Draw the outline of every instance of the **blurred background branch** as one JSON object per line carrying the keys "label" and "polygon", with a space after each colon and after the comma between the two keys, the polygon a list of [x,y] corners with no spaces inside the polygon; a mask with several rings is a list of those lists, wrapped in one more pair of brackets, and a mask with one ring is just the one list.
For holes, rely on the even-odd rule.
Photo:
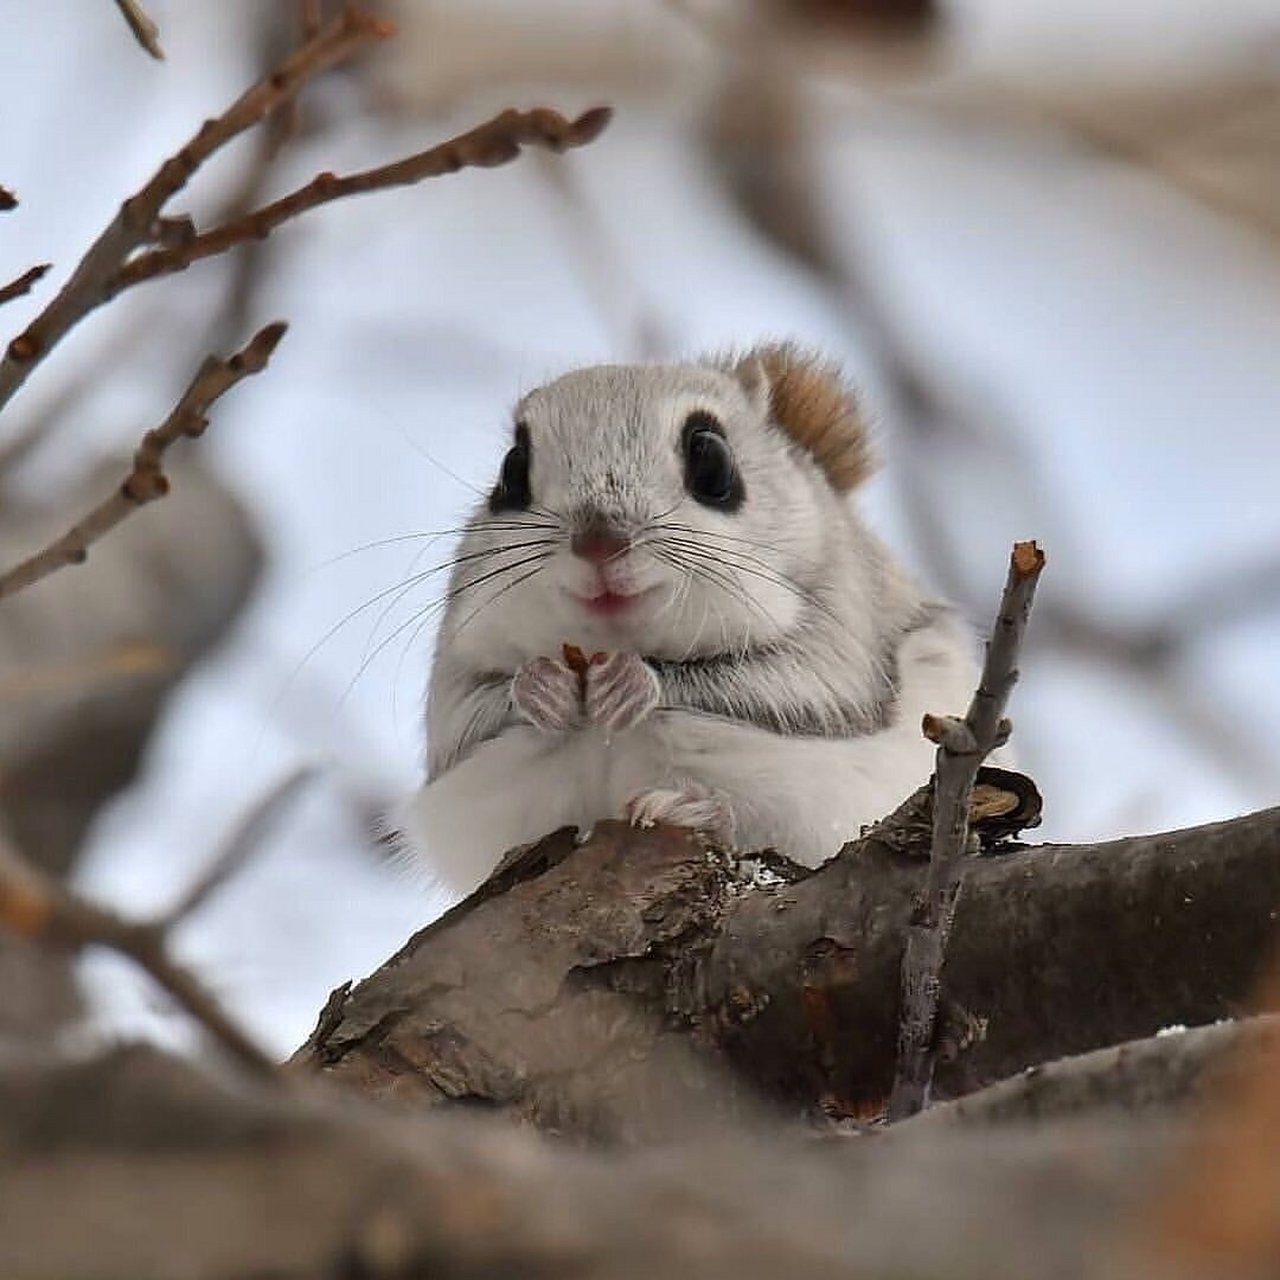
{"label": "blurred background branch", "polygon": [[208,425],[206,415],[217,400],[244,378],[262,372],[287,328],[281,321],[262,328],[243,349],[226,359],[210,356],[205,359],[175,408],[160,425],[146,433],[134,454],[132,466],[123,481],[65,532],[42,548],[0,574],[0,601],[22,591],[58,570],[87,561],[91,546],[140,507],[167,495],[171,485],[163,464],[166,450],[183,438],[198,438]]}
{"label": "blurred background branch", "polygon": [[[570,117],[598,101],[618,102],[620,118],[587,163],[551,155],[473,183],[386,194],[376,211],[343,202],[174,280],[117,297],[113,324],[78,328],[49,377],[32,381],[7,414],[0,459],[7,513],[39,503],[80,448],[125,446],[183,362],[237,343],[271,311],[296,316],[288,380],[262,380],[202,447],[261,529],[266,577],[231,641],[169,700],[143,775],[92,831],[79,874],[106,897],[152,907],[196,868],[173,864],[179,814],[249,803],[254,777],[320,757],[330,769],[267,841],[267,853],[181,939],[213,964],[280,1052],[298,1042],[323,991],[372,964],[437,906],[428,888],[408,890],[371,826],[414,779],[435,578],[408,579],[441,563],[466,508],[491,482],[508,407],[528,385],[580,362],[678,355],[786,336],[826,349],[849,365],[877,425],[884,472],[869,496],[874,520],[941,593],[957,599],[979,625],[997,584],[988,572],[1011,540],[1036,535],[1056,549],[1019,691],[1018,754],[1045,791],[1047,836],[1079,840],[1203,821],[1274,801],[1280,758],[1266,726],[1280,710],[1273,637],[1280,608],[1276,346],[1280,343],[1279,18],[1263,0],[1234,0],[1209,12],[1188,0],[1058,9],[1003,0],[632,0],[606,7],[575,0],[408,0],[388,7],[399,37],[314,76],[305,100],[283,103],[242,147],[214,159],[185,197],[192,228],[241,228],[323,170],[352,173],[466,129],[516,102],[554,98]],[[148,68],[121,37],[119,13],[60,0],[17,24],[0,56],[19,102],[5,179],[26,198],[5,220],[5,279],[46,258],[68,264],[103,221],[111,198],[180,146],[188,123],[347,18],[331,0],[244,0],[194,11],[146,7],[164,29],[167,63]],[[0,682],[34,708],[76,670],[104,689],[147,678],[114,655],[174,651],[166,638],[116,627],[84,651],[66,640],[29,642]],[[92,76],[23,92],[24,66],[62,66],[74,49],[92,50]],[[339,896],[352,917],[337,939],[314,930],[317,908]],[[141,261],[179,261],[186,250],[173,222]],[[74,183],[49,195],[50,137]],[[29,325],[39,294],[8,303],[14,329]],[[398,582],[388,610],[360,606]],[[105,129],[129,154],[95,144]]]}

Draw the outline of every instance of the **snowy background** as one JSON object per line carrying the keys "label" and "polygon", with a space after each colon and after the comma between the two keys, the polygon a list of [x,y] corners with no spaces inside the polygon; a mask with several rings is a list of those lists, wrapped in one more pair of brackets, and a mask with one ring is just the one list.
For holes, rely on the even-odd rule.
{"label": "snowy background", "polygon": [[[188,882],[241,810],[298,761],[326,765],[325,775],[278,825],[252,864],[183,930],[180,945],[265,1042],[284,1054],[302,1040],[331,987],[371,970],[441,907],[424,880],[386,860],[368,834],[369,816],[416,781],[436,577],[398,599],[388,588],[443,559],[470,501],[492,481],[515,398],[570,366],[793,336],[842,358],[865,384],[887,463],[866,504],[886,538],[984,625],[996,601],[1011,540],[1037,536],[1050,556],[1014,714],[1021,762],[1046,794],[1045,838],[1075,840],[1202,822],[1276,802],[1280,790],[1278,622],[1280,611],[1280,286],[1275,183],[1280,16],[1273,2],[1082,4],[973,0],[954,5],[945,44],[922,59],[797,48],[796,91],[806,107],[815,205],[872,311],[784,253],[745,218],[703,151],[725,59],[716,28],[655,4],[513,3],[400,5],[403,38],[303,100],[305,127],[277,158],[269,190],[412,152],[503,105],[616,103],[618,118],[600,142],[565,159],[531,159],[328,207],[274,237],[233,342],[277,316],[292,327],[269,372],[233,393],[201,445],[255,513],[270,554],[265,580],[233,637],[170,701],[138,784],[103,813],[78,873],[83,888],[134,911],[163,906]],[[3,317],[12,332],[50,295],[127,192],[259,72],[263,0],[207,5],[151,0],[169,60],[146,60],[107,0],[0,0],[0,178],[24,198],[1,228],[0,279],[52,259],[55,277]],[[55,449],[33,461],[33,483],[87,447],[126,444],[164,414],[210,340],[235,268],[221,259],[136,292],[89,319],[24,392],[12,415],[36,414],[80,368],[102,370]],[[121,965],[94,957],[85,971],[109,1025],[180,1038],[185,1031]],[[942,427],[907,423],[880,361],[887,333],[948,411]],[[185,208],[208,216],[247,170],[254,148],[245,143],[202,173]]]}

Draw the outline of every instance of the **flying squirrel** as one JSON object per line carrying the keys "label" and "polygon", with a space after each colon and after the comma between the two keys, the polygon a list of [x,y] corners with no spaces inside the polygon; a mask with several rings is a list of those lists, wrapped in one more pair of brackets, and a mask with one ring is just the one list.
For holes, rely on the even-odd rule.
{"label": "flying squirrel", "polygon": [[426,779],[400,816],[410,842],[446,887],[466,893],[486,878],[506,851],[565,826],[623,817],[642,825],[663,822],[703,829],[745,851],[772,848],[810,867],[820,864],[929,777],[933,751],[920,729],[923,713],[963,714],[976,677],[970,634],[949,606],[926,597],[857,515],[852,495],[873,470],[867,428],[855,396],[834,364],[789,343],[690,363],[596,366],[571,372],[527,394],[515,408],[513,436],[491,493],[469,519],[453,567],[428,693]]}

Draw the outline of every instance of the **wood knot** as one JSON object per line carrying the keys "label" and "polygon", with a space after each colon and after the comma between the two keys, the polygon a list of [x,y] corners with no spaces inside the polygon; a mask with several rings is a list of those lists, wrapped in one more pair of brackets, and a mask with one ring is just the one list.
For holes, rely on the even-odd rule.
{"label": "wood knot", "polygon": [[7,351],[8,358],[18,363],[26,363],[34,359],[39,353],[39,344],[29,333],[25,332],[12,339],[8,346]]}

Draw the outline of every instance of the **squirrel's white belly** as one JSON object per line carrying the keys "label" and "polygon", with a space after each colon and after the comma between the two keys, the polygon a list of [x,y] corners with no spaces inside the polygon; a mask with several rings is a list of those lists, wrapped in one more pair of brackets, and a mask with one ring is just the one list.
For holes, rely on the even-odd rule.
{"label": "squirrel's white belly", "polygon": [[623,817],[629,802],[647,790],[695,781],[718,795],[730,810],[735,845],[744,850],[772,847],[807,865],[818,865],[905,798],[930,772],[933,751],[915,726],[898,724],[865,739],[780,738],[764,730],[685,712],[664,712],[609,741],[593,726],[571,732],[553,742],[533,728],[515,727],[487,744],[414,796],[406,820],[413,836],[449,888],[468,893],[486,877],[504,852],[569,824],[584,832],[600,820]]}
{"label": "squirrel's white belly", "polygon": [[783,736],[751,725],[689,711],[662,710],[611,738],[592,724],[554,735],[524,724],[510,727],[417,792],[402,819],[408,833],[449,888],[467,893],[483,881],[506,851],[568,825],[585,831],[600,820],[623,817],[630,802],[647,791],[693,783],[714,793],[728,808],[735,846],[745,851],[769,847],[814,867],[894,808],[931,775],[934,751],[919,727],[924,713],[961,714],[974,683],[973,662],[958,645],[939,652],[925,633],[909,636],[900,653],[903,678],[891,725],[881,731],[858,737]]}

